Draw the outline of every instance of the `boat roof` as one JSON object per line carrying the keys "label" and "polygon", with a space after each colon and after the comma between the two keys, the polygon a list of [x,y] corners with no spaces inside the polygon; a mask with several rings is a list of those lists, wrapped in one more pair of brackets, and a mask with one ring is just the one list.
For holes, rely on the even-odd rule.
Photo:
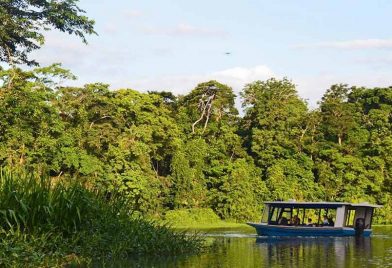
{"label": "boat roof", "polygon": [[289,200],[291,201],[268,201],[264,202],[265,204],[272,205],[275,207],[283,207],[304,208],[335,208],[344,206],[357,207],[366,207],[379,208],[383,206],[379,205],[371,204],[367,202],[359,203],[337,202],[323,202],[325,201],[317,202],[301,202],[293,201]]}

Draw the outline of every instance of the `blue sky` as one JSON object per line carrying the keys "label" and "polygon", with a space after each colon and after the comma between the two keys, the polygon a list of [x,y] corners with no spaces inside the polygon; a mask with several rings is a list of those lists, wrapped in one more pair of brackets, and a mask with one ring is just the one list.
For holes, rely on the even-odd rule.
{"label": "blue sky", "polygon": [[45,47],[33,54],[43,65],[58,62],[71,69],[79,78],[78,84],[98,81],[111,84],[113,88],[133,88],[141,91],[154,90],[170,90],[177,94],[186,94],[198,83],[212,78],[232,86],[237,94],[246,83],[276,77],[289,77],[297,86],[300,96],[314,106],[328,87],[335,82],[361,86],[392,86],[392,44],[391,27],[392,1],[359,1],[338,0],[320,1],[264,1],[248,0],[238,1],[226,0],[204,1],[165,0],[145,1],[125,1],[81,0],[80,5],[90,17],[96,20],[96,30],[99,35],[88,37],[89,45],[85,46],[79,40],[58,32],[48,32]]}

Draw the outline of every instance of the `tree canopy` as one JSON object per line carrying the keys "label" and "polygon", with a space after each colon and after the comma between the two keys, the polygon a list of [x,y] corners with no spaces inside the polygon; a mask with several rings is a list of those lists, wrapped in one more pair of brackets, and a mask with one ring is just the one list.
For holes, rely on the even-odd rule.
{"label": "tree canopy", "polygon": [[53,29],[76,35],[86,42],[85,35],[94,33],[94,22],[83,15],[84,11],[77,6],[78,0],[0,0],[0,60],[11,65],[11,69],[0,69],[0,167],[29,170],[40,173],[49,173],[51,177],[82,181],[89,187],[98,187],[105,192],[108,199],[117,194],[124,195],[134,212],[161,218],[168,210],[179,209],[208,208],[224,219],[243,221],[259,218],[263,200],[297,199],[306,201],[327,200],[356,202],[365,201],[384,204],[379,222],[392,222],[392,87],[384,88],[349,87],[343,84],[332,85],[325,93],[317,109],[310,110],[306,102],[300,98],[294,84],[287,78],[253,82],[246,85],[241,93],[244,115],[240,117],[235,104],[235,95],[231,87],[214,80],[201,83],[185,95],[176,96],[169,92],[154,92],[142,93],[132,89],[109,90],[109,84],[93,83],[78,87],[64,86],[60,81],[77,78],[59,64],[28,70],[18,69],[17,64],[37,65],[36,61],[28,57],[29,52],[39,48],[44,42],[43,31]]}
{"label": "tree canopy", "polygon": [[[326,91],[318,109],[310,110],[305,102],[299,97],[294,84],[289,79],[256,81],[245,86],[242,97],[246,110],[241,118],[234,104],[235,95],[230,87],[215,81],[202,82],[184,96],[175,96],[166,92],[141,93],[132,89],[109,90],[109,85],[100,83],[88,84],[81,87],[68,87],[57,81],[76,78],[57,64],[24,72],[20,69],[4,70],[0,72],[0,149],[0,166],[8,166],[50,173],[54,177],[81,181],[104,189],[110,195],[120,193],[126,196],[135,211],[159,218],[171,209],[210,208],[223,219],[242,221],[258,218],[263,200],[296,199],[310,201],[326,200],[359,202],[364,200],[385,205],[378,220],[391,223],[392,161],[392,88],[364,88],[334,85]],[[13,79],[12,88],[8,88],[8,79]]]}
{"label": "tree canopy", "polygon": [[85,35],[95,33],[93,27],[95,22],[84,15],[85,12],[77,6],[78,0],[0,0],[0,61],[6,62],[11,65],[18,64],[37,65],[38,63],[33,59],[29,59],[28,54],[32,51],[38,49],[43,45],[45,38],[43,32],[52,29],[56,29],[66,33],[75,35],[81,38],[83,42],[86,42]]}

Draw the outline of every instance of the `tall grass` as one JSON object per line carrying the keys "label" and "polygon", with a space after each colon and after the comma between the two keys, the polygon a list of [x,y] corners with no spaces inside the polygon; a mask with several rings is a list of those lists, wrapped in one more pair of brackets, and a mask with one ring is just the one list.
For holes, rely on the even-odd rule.
{"label": "tall grass", "polygon": [[12,173],[7,169],[1,169],[0,174],[0,265],[12,266],[16,263],[36,263],[41,266],[54,266],[66,262],[78,260],[88,261],[93,260],[105,260],[113,258],[127,258],[136,254],[168,255],[198,252],[202,247],[202,242],[200,238],[179,232],[175,232],[168,227],[159,225],[153,221],[134,216],[129,212],[127,204],[122,197],[113,195],[109,198],[97,190],[87,189],[78,183],[54,182],[48,177],[39,177],[23,172]]}
{"label": "tall grass", "polygon": [[191,209],[180,209],[168,211],[165,216],[165,220],[172,224],[176,226],[193,226],[209,224],[217,224],[222,223],[222,220],[216,215],[212,209],[208,208],[193,208]]}
{"label": "tall grass", "polygon": [[93,202],[94,194],[74,182],[72,185],[67,186],[63,183],[52,183],[49,177],[37,177],[20,171],[16,176],[6,169],[0,170],[0,226],[5,230],[29,232],[33,232],[37,230],[56,229],[65,234],[70,234],[76,232],[85,222],[92,215],[89,215],[97,210],[99,206],[99,198]]}

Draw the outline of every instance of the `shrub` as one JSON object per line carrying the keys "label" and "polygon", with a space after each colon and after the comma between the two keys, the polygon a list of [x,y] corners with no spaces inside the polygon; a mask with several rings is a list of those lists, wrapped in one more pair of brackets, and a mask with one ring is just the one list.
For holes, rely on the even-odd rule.
{"label": "shrub", "polygon": [[21,266],[28,263],[40,266],[55,266],[71,262],[88,262],[93,259],[100,260],[127,257],[137,254],[171,255],[198,252],[202,247],[202,239],[196,236],[188,235],[183,232],[175,232],[167,226],[162,226],[153,221],[144,219],[139,216],[134,216],[130,213],[124,198],[117,195],[112,195],[108,198],[98,190],[93,191],[85,188],[79,183],[67,183],[60,181],[55,182],[48,177],[38,177],[25,173],[12,173],[4,168],[0,173],[0,266],[15,266],[17,262]]}
{"label": "shrub", "polygon": [[165,220],[171,224],[175,225],[188,226],[196,225],[201,224],[207,224],[220,223],[221,219],[216,215],[212,209],[208,208],[194,208],[190,209],[180,209],[168,211],[165,216]]}

